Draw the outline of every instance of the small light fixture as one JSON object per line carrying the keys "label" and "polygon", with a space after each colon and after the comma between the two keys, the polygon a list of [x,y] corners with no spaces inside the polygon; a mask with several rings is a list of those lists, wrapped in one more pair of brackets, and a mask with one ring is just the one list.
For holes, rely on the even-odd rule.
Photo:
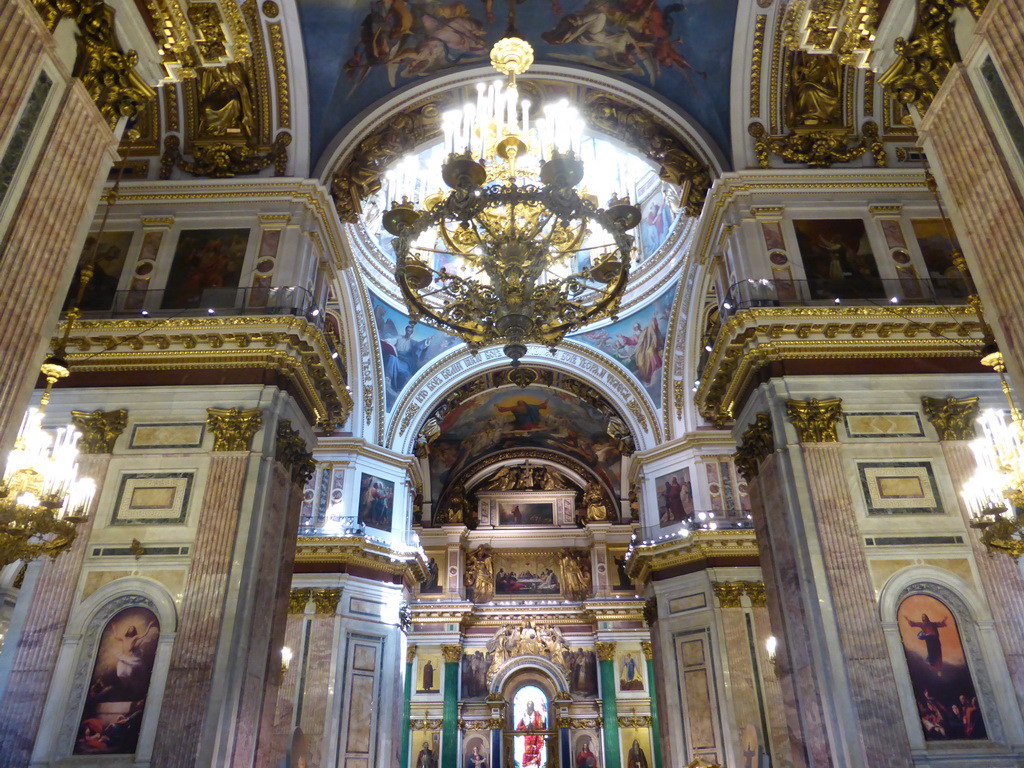
{"label": "small light fixture", "polygon": [[774,665],[777,659],[777,654],[778,640],[773,634],[765,640],[765,646],[768,658]]}
{"label": "small light fixture", "polygon": [[293,653],[290,647],[286,646],[281,648],[281,658],[280,677],[282,682],[290,666],[293,657]]}
{"label": "small light fixture", "polygon": [[890,298],[890,303],[894,304],[898,304],[899,299],[895,296],[894,296]]}
{"label": "small light fixture", "polygon": [[215,310],[212,308],[208,308],[207,310],[208,314],[212,314],[211,315],[215,313]]}
{"label": "small light fixture", "polygon": [[142,310],[141,313],[142,316],[148,316],[149,314],[150,313],[146,310]]}

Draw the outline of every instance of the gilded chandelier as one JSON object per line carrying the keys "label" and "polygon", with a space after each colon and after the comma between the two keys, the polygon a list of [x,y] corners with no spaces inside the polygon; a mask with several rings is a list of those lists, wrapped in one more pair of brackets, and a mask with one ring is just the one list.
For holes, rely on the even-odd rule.
{"label": "gilded chandelier", "polygon": [[[526,41],[511,35],[497,42],[491,52],[491,65],[508,79],[506,83],[477,84],[477,100],[443,116],[446,158],[439,174],[450,191],[425,193],[422,180],[407,160],[389,180],[394,202],[383,218],[383,227],[395,237],[396,279],[413,318],[460,336],[472,349],[499,342],[515,367],[531,342],[554,347],[570,332],[616,311],[627,283],[633,239],[627,232],[640,222],[640,210],[613,190],[606,208],[597,208],[597,190],[580,190],[583,174],[581,142],[585,125],[567,101],[546,105],[537,119],[532,119],[530,101],[520,98],[516,80],[533,62],[533,50]],[[422,208],[417,208],[416,193],[423,192]]]}
{"label": "gilded chandelier", "polygon": [[48,383],[38,408],[29,409],[22,422],[14,448],[9,455],[0,486],[0,567],[18,560],[29,560],[44,554],[56,555],[69,547],[76,535],[76,525],[81,522],[96,489],[93,479],[78,477],[77,448],[80,433],[70,425],[57,430],[55,437],[42,429],[42,422],[53,384],[69,374],[66,363],[56,354],[46,360],[41,369]]}
{"label": "gilded chandelier", "polygon": [[993,351],[982,359],[983,363],[992,367],[999,373],[1003,390],[1009,404],[1010,416],[1009,421],[1001,411],[990,409],[982,413],[976,422],[982,435],[969,444],[977,461],[974,474],[964,485],[961,493],[975,526],[983,529],[982,540],[990,549],[1005,552],[1018,559],[1024,552],[1024,521],[1021,516],[1024,511],[1024,421],[1012,398],[1010,389],[1005,377],[1005,365],[1001,352]]}

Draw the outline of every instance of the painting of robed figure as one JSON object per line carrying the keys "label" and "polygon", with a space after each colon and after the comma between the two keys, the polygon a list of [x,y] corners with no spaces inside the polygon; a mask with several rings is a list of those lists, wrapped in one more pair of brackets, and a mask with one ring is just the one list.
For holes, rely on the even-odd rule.
{"label": "painting of robed figure", "polygon": [[896,612],[916,704],[925,740],[931,741],[987,739],[985,724],[957,623],[952,611],[941,601],[929,595],[917,594],[905,598]]}
{"label": "painting of robed figure", "polygon": [[153,612],[143,607],[131,607],[120,611],[107,622],[100,639],[74,749],[74,755],[131,754],[136,751],[142,719],[149,690],[160,632],[160,622]]}

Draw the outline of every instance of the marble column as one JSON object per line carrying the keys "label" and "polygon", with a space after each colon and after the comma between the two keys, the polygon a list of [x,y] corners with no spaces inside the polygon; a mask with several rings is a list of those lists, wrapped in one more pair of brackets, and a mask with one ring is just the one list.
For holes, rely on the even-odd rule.
{"label": "marble column", "polygon": [[617,688],[617,681],[614,666],[616,643],[598,641],[596,645],[599,667],[600,691],[602,703],[603,733],[606,768],[621,768],[621,752],[619,742],[619,732],[616,694]]}
{"label": "marble column", "polygon": [[[1024,241],[1024,207],[1021,203],[1022,190],[1013,166],[1019,160],[1006,157],[994,135],[1007,129],[994,125],[983,104],[989,94],[980,94],[965,65],[955,64],[921,123],[920,134],[922,145],[931,161],[964,248],[964,253],[994,332],[1004,355],[1010,376],[1018,388],[1024,384],[1024,308],[1020,300],[1024,285],[1024,259],[1019,244]],[[1016,50],[999,58],[1000,66],[1013,66],[1012,72],[1020,71],[1012,63],[1020,58],[1019,50],[1024,38],[1017,23],[1008,23],[1000,36],[1005,45],[1015,45]],[[1015,78],[1005,84],[1009,90],[1021,90],[1024,86]],[[1002,15],[998,8],[992,8],[985,16]],[[997,31],[996,24],[986,24],[991,34]]]}
{"label": "marble column", "polygon": [[458,645],[443,645],[442,650],[444,661],[443,679],[444,683],[444,696],[442,730],[442,763],[441,768],[458,768],[461,762],[458,752],[458,723],[459,671],[462,653],[462,647]]}
{"label": "marble column", "polygon": [[411,701],[413,686],[413,666],[417,649],[417,645],[409,645],[407,649],[403,698],[403,719],[400,732],[401,743],[400,748],[400,768],[405,768],[409,765]]}
{"label": "marble column", "polygon": [[660,724],[658,711],[656,678],[653,649],[651,641],[641,641],[642,650],[645,658],[651,710],[651,727],[654,768],[662,768],[663,762],[661,740],[659,736],[660,732]]}
{"label": "marble column", "polygon": [[28,765],[65,630],[78,587],[80,571],[85,558],[100,496],[108,470],[114,441],[124,428],[127,412],[110,412],[122,415],[119,429],[113,429],[108,440],[104,441],[86,432],[82,442],[83,454],[79,458],[79,476],[94,478],[97,488],[90,514],[79,527],[76,538],[69,550],[53,559],[46,558],[42,563],[7,685],[0,701],[0,767],[7,768]]}
{"label": "marble column", "polygon": [[47,132],[46,144],[34,159],[28,183],[22,191],[15,216],[0,245],[0,282],[6,287],[0,294],[0,359],[4,360],[4,375],[0,381],[0,455],[5,455],[12,446],[23,412],[28,404],[49,339],[55,330],[59,305],[68,287],[71,262],[78,257],[83,222],[92,215],[98,190],[109,168],[116,145],[115,138],[79,80],[72,80],[61,96],[52,125],[36,127]]}
{"label": "marble column", "polygon": [[14,123],[19,118],[25,97],[33,82],[44,54],[44,44],[49,36],[40,18],[28,0],[9,0],[0,7],[0,143],[6,138]]}

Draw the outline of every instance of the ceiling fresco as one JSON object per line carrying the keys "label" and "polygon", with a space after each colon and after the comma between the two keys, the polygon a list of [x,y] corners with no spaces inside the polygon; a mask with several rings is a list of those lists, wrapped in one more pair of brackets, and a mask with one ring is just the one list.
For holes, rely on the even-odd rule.
{"label": "ceiling fresco", "polygon": [[[621,77],[654,90],[692,115],[728,156],[729,81],[734,25],[738,0],[688,0],[684,3],[644,0],[523,0],[518,10],[520,33],[534,46],[537,63],[580,65]],[[418,0],[298,0],[309,77],[312,159],[314,165],[332,138],[358,113],[400,86],[460,65],[485,64],[491,45],[505,34],[507,7],[501,0],[456,0],[449,2]]]}
{"label": "ceiling fresco", "polygon": [[440,435],[430,444],[431,487],[435,501],[446,484],[464,469],[490,453],[507,448],[540,448],[571,456],[594,470],[605,484],[618,495],[620,485],[621,457],[616,441],[608,435],[609,418],[573,394],[547,387],[529,386],[524,388],[508,387],[482,392],[451,410],[440,423]]}
{"label": "ceiling fresco", "polygon": [[601,351],[624,366],[650,396],[659,410],[662,404],[663,365],[665,356],[665,344],[676,288],[673,287],[647,306],[609,325],[569,337]]}
{"label": "ceiling fresco", "polygon": [[381,350],[382,362],[384,369],[387,411],[391,410],[400,392],[421,368],[444,352],[461,343],[458,338],[420,323],[413,323],[407,315],[396,310],[371,293],[371,302]]}

